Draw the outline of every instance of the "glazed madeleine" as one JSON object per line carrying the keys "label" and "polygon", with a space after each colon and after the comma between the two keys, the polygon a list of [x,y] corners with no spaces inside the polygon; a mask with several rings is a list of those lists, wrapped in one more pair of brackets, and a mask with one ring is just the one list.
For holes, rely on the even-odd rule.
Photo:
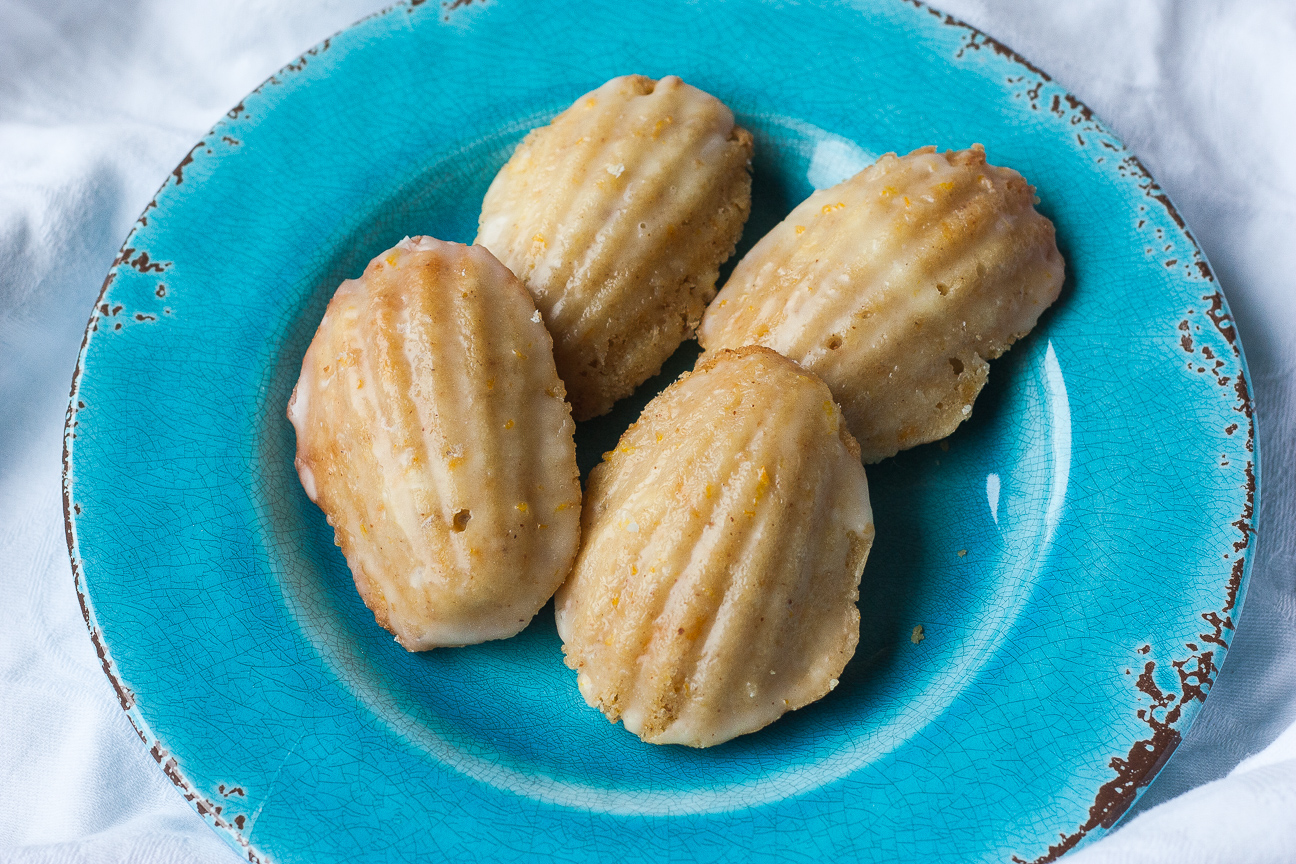
{"label": "glazed madeleine", "polygon": [[647,742],[707,747],[756,730],[831,691],[859,639],[858,585],[874,532],[865,475],[857,449],[825,384],[768,348],[714,353],[658,395],[589,477],[582,517],[583,543],[572,575],[556,596],[556,618],[568,666],[576,671],[584,700]]}
{"label": "glazed madeleine", "polygon": [[831,388],[867,462],[876,462],[906,448],[947,436],[971,413],[972,403],[988,378],[988,363],[1034,326],[1041,312],[1057,298],[1064,279],[1064,262],[1056,247],[1053,224],[1034,209],[1035,191],[1016,171],[987,164],[983,149],[975,144],[970,150],[940,153],[928,146],[901,158],[890,153],[851,179],[811,195],[745,255],[705,315],[698,338],[707,350],[755,344],[771,347],[820,376]]}
{"label": "glazed madeleine", "polygon": [[521,631],[569,573],[578,543],[580,496],[572,419],[552,359],[551,340],[525,287],[486,250],[422,237],[406,240],[373,260],[359,279],[344,281],[332,298],[307,353],[287,412],[298,434],[296,464],[304,489],[326,514],[366,605],[409,651],[503,638]]}
{"label": "glazed madeleine", "polygon": [[715,98],[671,75],[656,81],[639,75],[616,78],[582,97],[547,126],[531,131],[492,183],[483,202],[477,239],[527,284],[554,339],[558,375],[564,380],[577,421],[600,415],[656,372],[684,339],[691,337],[716,287],[719,265],[732,255],[750,210],[751,134],[735,125],[731,111]]}

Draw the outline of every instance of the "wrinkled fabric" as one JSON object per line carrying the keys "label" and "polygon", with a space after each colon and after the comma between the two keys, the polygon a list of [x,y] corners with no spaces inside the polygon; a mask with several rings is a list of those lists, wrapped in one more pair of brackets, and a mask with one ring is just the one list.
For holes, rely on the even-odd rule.
{"label": "wrinkled fabric", "polygon": [[[123,237],[165,176],[221,114],[286,61],[375,8],[371,0],[116,0],[0,0],[0,860],[17,862],[233,862],[234,854],[193,812],[140,744],[103,674],[78,609],[65,548],[60,493],[62,423],[77,350],[93,299]],[[1250,589],[1236,635],[1208,702],[1166,768],[1116,832],[1074,855],[1082,862],[1296,862],[1296,341],[1296,5],[1287,0],[1072,0],[948,0],[942,8],[1012,46],[1083,100],[1137,153],[1173,199],[1205,250],[1227,295],[1245,346],[1258,419],[1263,471],[1258,540]]]}

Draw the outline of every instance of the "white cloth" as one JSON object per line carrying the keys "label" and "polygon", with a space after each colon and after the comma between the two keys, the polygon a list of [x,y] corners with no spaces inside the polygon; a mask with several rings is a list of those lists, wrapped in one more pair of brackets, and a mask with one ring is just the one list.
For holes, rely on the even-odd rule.
{"label": "white cloth", "polygon": [[[0,859],[17,862],[233,862],[234,856],[185,803],[139,744],[102,673],[79,614],[64,546],[59,485],[62,421],[74,360],[91,303],[123,237],[159,183],[217,117],[286,60],[371,10],[375,0],[0,0]],[[1296,435],[1296,30],[1293,0],[997,0],[946,0],[943,8],[1014,47],[1086,102],[1137,152],[1178,205],[1216,269],[1237,320],[1250,364],[1264,462],[1257,557],[1239,630],[1207,705],[1174,757],[1122,829],[1077,855],[1084,862],[1296,862]]]}

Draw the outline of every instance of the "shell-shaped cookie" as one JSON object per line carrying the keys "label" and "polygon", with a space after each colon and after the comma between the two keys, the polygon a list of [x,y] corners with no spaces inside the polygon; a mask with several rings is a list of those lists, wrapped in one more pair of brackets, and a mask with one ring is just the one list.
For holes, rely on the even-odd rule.
{"label": "shell-shaped cookie", "polygon": [[547,126],[531,131],[492,183],[483,202],[477,243],[486,246],[527,284],[554,339],[556,363],[578,421],[600,415],[658,371],[683,340],[692,336],[708,302],[714,297],[719,265],[732,255],[750,210],[752,135],[734,124],[732,112],[716,98],[669,75],[656,82],[641,75],[616,78],[582,97]]}
{"label": "shell-shaped cookie", "polygon": [[646,741],[708,747],[758,729],[831,691],[859,641],[858,585],[874,532],[865,475],[856,447],[824,383],[767,348],[714,353],[656,397],[589,478],[582,518],[583,542],[573,574],[556,596],[556,616],[568,666],[578,671],[578,686],[586,701]]}
{"label": "shell-shaped cookie", "polygon": [[527,291],[486,249],[424,238],[408,239],[371,261],[360,278],[343,282],[334,295],[306,355],[287,413],[297,431],[297,466],[304,489],[326,514],[365,603],[402,646],[411,651],[503,638],[521,631],[567,576],[578,545],[580,497],[573,422],[552,359],[551,340]]}
{"label": "shell-shaped cookie", "polygon": [[1056,247],[1053,224],[1034,209],[1035,191],[1017,171],[987,164],[981,146],[942,153],[928,146],[901,158],[890,153],[848,181],[811,195],[745,255],[707,312],[698,334],[706,350],[758,344],[773,348],[820,376],[832,389],[867,462],[875,462],[908,447],[945,437],[970,415],[973,402],[988,377],[988,363],[1034,326],[1041,312],[1057,298],[1064,279],[1064,262]]}

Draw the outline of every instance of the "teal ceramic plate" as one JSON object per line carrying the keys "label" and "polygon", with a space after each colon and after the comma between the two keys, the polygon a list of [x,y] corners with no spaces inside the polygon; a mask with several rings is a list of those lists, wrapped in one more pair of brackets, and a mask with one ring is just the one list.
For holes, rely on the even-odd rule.
{"label": "teal ceramic plate", "polygon": [[[1257,453],[1242,354],[1219,287],[1180,218],[1139,162],[1075,99],[1003,45],[924,6],[894,0],[816,5],[764,2],[597,4],[458,0],[397,6],[357,24],[293,62],[233,109],[174,171],[129,236],[94,311],[77,368],[67,429],[66,498],[70,550],[88,626],[123,706],[162,770],[239,853],[254,861],[1046,861],[1109,830],[1163,764],[1200,708],[1233,634],[1251,551]],[[884,152],[984,143],[992,161],[1017,167],[1036,187],[1069,264],[1064,294],[1032,334],[996,363],[971,419],[949,439],[869,467],[878,538],[862,584],[860,648],[833,694],[757,733],[706,751],[645,745],[582,704],[547,610],[514,640],[415,655],[404,653],[361,604],[322,514],[305,498],[293,469],[294,434],[283,413],[305,349],[334,287],[407,233],[470,241],[484,189],[522,135],[607,77],[676,73],[725,100],[757,137],[753,215],[743,249],[814,188],[839,181]],[[613,415],[578,431],[585,468],[692,355],[686,346],[664,373]]]}

